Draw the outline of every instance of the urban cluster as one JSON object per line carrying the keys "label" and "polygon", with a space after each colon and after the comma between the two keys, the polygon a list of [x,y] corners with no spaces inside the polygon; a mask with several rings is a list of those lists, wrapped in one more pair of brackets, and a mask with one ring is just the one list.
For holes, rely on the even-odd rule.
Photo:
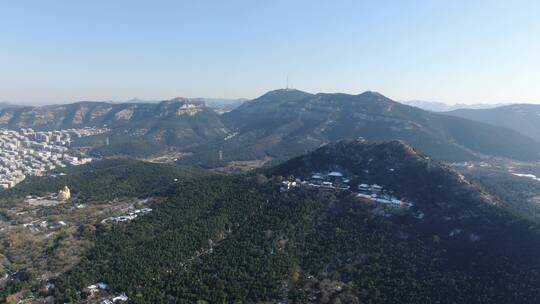
{"label": "urban cluster", "polygon": [[92,158],[74,156],[69,154],[68,150],[73,139],[103,133],[108,131],[108,129],[102,128],[92,128],[88,127],[81,129],[72,129],[53,131],[40,132],[27,128],[20,129],[19,131],[0,128],[0,189],[5,189],[10,188],[22,181],[29,175],[34,175],[38,176],[49,170],[70,165],[78,165],[90,162]]}

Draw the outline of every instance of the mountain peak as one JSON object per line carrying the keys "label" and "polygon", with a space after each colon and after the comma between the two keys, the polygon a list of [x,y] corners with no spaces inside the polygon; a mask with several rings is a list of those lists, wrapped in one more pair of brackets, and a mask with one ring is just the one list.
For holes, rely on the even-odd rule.
{"label": "mountain peak", "polygon": [[191,101],[187,98],[183,97],[177,97],[164,101],[167,102],[187,102]]}
{"label": "mountain peak", "polygon": [[377,141],[370,141],[362,139],[345,139],[327,145],[313,152],[320,152],[326,155],[332,155],[334,159],[341,159],[346,162],[366,161],[366,155],[368,155],[368,163],[375,161],[391,162],[398,163],[406,161],[421,162],[427,162],[431,161],[427,156],[415,150],[412,146],[401,140]]}
{"label": "mountain peak", "polygon": [[368,98],[380,100],[392,100],[380,93],[375,91],[365,91],[365,92],[358,94],[358,96]]}
{"label": "mountain peak", "polygon": [[314,151],[287,162],[277,168],[296,171],[312,170],[316,171],[335,170],[350,171],[356,174],[360,174],[362,170],[373,168],[374,166],[399,167],[407,163],[420,163],[429,164],[434,162],[424,155],[416,151],[413,147],[401,140],[379,141],[369,141],[362,139],[346,139],[328,144]]}
{"label": "mountain peak", "polygon": [[414,157],[426,158],[418,152],[410,145],[404,141],[399,139],[396,139],[384,141],[369,141],[361,138],[359,139],[346,139],[338,141],[332,145],[336,148],[348,148],[352,149],[365,148],[372,148],[376,147],[381,149],[385,149],[391,151],[395,153],[404,153]]}
{"label": "mountain peak", "polygon": [[314,95],[309,93],[295,89],[276,89],[278,90],[273,90],[266,93],[254,100],[283,101],[293,101],[302,99]]}
{"label": "mountain peak", "polygon": [[[484,204],[499,204],[496,200],[488,196],[454,170],[439,162],[431,159],[400,140],[385,141],[381,142],[361,140],[343,140],[323,146],[314,151],[299,157],[294,158],[269,170],[271,175],[290,176],[308,176],[320,172],[338,172],[362,183],[377,184],[392,190],[411,201],[419,202],[426,207],[433,206],[433,202],[439,200],[443,197],[459,196],[464,199],[473,199]],[[433,189],[439,189],[440,193],[433,193]]]}

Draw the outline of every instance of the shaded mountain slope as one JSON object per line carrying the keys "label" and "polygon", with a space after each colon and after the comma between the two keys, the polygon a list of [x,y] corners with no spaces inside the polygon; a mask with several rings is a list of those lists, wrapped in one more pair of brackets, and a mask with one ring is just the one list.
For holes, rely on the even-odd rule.
{"label": "shaded mountain slope", "polygon": [[366,92],[358,95],[338,94],[311,94],[294,90],[276,90],[268,93],[255,100],[245,103],[236,109],[223,115],[223,121],[235,136],[231,137],[220,146],[226,156],[244,155],[246,157],[269,155],[282,160],[310,151],[328,142],[347,138],[352,139],[360,137],[372,140],[402,139],[438,159],[453,161],[477,158],[480,154],[502,156],[525,160],[534,160],[539,158],[540,144],[527,137],[510,130],[464,119],[432,113],[395,102],[376,92]]}
{"label": "shaded mountain slope", "polygon": [[511,129],[538,141],[540,141],[540,105],[530,104],[515,104],[489,109],[460,109],[448,112],[445,113],[445,114],[490,124]]}

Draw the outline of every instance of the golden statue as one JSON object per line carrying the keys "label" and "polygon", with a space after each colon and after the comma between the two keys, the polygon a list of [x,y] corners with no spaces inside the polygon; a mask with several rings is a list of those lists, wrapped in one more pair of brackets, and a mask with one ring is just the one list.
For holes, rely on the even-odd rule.
{"label": "golden statue", "polygon": [[59,191],[58,196],[58,200],[65,201],[70,199],[71,198],[71,194],[70,190],[68,186],[64,186],[64,188],[63,189]]}

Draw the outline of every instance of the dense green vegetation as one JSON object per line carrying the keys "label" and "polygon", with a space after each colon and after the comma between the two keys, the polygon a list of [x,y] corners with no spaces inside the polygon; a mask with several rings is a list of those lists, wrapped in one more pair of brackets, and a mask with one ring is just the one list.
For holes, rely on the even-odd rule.
{"label": "dense green vegetation", "polygon": [[111,159],[100,161],[96,161],[83,166],[69,167],[51,173],[52,176],[42,177],[30,177],[11,190],[0,192],[0,199],[22,197],[29,195],[44,195],[51,192],[55,193],[66,185],[70,187],[74,200],[80,201],[95,200],[108,200],[125,196],[139,196],[159,194],[175,183],[173,179],[188,179],[208,175],[207,172],[190,167],[160,164],[156,164],[128,159]]}
{"label": "dense green vegetation", "polygon": [[540,141],[540,119],[538,114],[540,111],[540,106],[535,104],[513,104],[510,105],[487,109],[460,109],[448,112],[445,113],[445,114],[464,118],[511,129],[538,141]]}
{"label": "dense green vegetation", "polygon": [[[33,234],[26,228],[22,230],[12,229],[8,235],[0,235],[0,257],[13,259],[12,263],[6,263],[2,259],[0,266],[0,273],[4,276],[4,270],[2,266],[9,265],[12,276],[5,286],[0,287],[0,302],[7,296],[23,290],[38,290],[43,284],[40,280],[40,271],[58,271],[70,266],[68,262],[78,259],[80,255],[84,255],[86,248],[91,247],[94,240],[94,223],[92,222],[108,203],[116,204],[118,199],[129,197],[167,196],[170,188],[180,182],[209,175],[209,173],[190,167],[156,164],[124,159],[109,159],[111,160],[96,161],[86,165],[61,169],[43,177],[29,177],[10,191],[0,191],[0,221],[8,218],[12,208],[16,207],[28,213],[27,204],[21,200],[28,195],[42,196],[50,193],[54,193],[66,185],[72,189],[72,199],[67,203],[30,212],[34,218],[48,218],[67,221],[69,225],[50,238],[41,239]],[[86,208],[73,210],[75,205],[81,203],[89,204]],[[21,236],[20,240],[15,239],[16,235]],[[89,218],[79,218],[85,215]]]}
{"label": "dense green vegetation", "polygon": [[[81,297],[78,293],[85,285],[100,280],[107,282],[117,291],[127,291],[135,303],[190,303],[200,300],[216,303],[271,301],[287,298],[297,302],[305,302],[319,290],[334,301],[376,303],[446,303],[449,298],[457,302],[478,303],[486,302],[495,303],[531,303],[539,299],[537,270],[538,238],[531,238],[528,227],[496,221],[504,227],[487,235],[487,229],[474,225],[461,227],[479,232],[485,240],[470,242],[467,236],[454,240],[442,235],[436,235],[427,227],[419,227],[410,216],[403,215],[390,219],[375,217],[354,198],[305,192],[283,194],[263,186],[260,190],[250,189],[250,180],[218,178],[200,183],[182,185],[180,194],[154,214],[131,225],[117,226],[111,231],[101,231],[100,238],[88,261],[59,281],[58,297],[73,301]],[[334,288],[324,286],[324,281],[342,288],[338,293]],[[213,251],[197,257],[197,252],[205,252],[213,245]],[[496,251],[503,243],[506,248],[503,252]],[[411,239],[400,239],[401,231]]]}
{"label": "dense green vegetation", "polygon": [[146,157],[157,154],[166,149],[167,145],[154,140],[148,137],[128,137],[115,135],[111,135],[109,139],[111,144],[105,145],[104,143],[98,144],[90,153],[91,155],[100,157],[107,156],[116,156],[139,157]]}
{"label": "dense green vegetation", "polygon": [[472,170],[465,170],[464,174],[472,181],[481,186],[487,191],[499,197],[510,205],[519,215],[535,221],[540,221],[540,197],[538,196],[540,192],[540,184],[538,181],[528,178],[515,176],[505,171],[480,168]]}
{"label": "dense green vegetation", "polygon": [[[296,303],[532,303],[540,301],[540,235],[537,227],[514,216],[485,198],[472,186],[461,181],[457,175],[399,143],[376,145],[344,142],[329,148],[324,148],[306,157],[293,160],[266,172],[267,176],[210,176],[192,180],[184,180],[168,190],[168,200],[149,215],[128,224],[98,227],[95,247],[79,266],[57,280],[54,294],[59,301],[76,302],[85,297],[84,287],[98,281],[108,282],[113,292],[127,292],[132,303],[242,303],[289,301]],[[280,176],[339,168],[354,178],[378,183],[395,190],[395,194],[415,202],[411,210],[388,209],[359,199],[347,192],[326,192],[305,188],[284,192],[279,191]],[[426,215],[422,220],[416,217],[421,211]],[[362,175],[365,168],[371,173]]]}

